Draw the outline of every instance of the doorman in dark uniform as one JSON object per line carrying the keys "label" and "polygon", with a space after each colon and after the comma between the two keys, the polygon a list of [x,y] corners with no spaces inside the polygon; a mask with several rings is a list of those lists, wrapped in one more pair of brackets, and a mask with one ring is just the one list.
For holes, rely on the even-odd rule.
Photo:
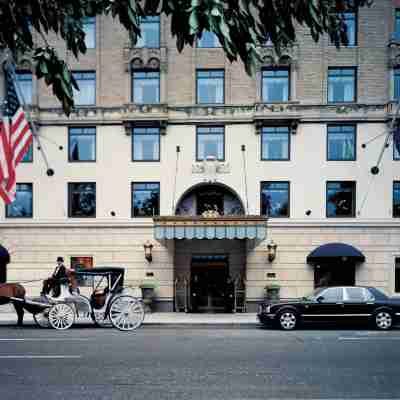
{"label": "doorman in dark uniform", "polygon": [[228,275],[225,285],[224,297],[225,299],[225,312],[230,313],[234,312],[234,298],[235,286],[233,281],[231,277]]}
{"label": "doorman in dark uniform", "polygon": [[197,312],[198,310],[198,298],[200,294],[200,283],[197,275],[194,275],[193,279],[191,283],[190,293],[191,295],[191,311],[193,312]]}

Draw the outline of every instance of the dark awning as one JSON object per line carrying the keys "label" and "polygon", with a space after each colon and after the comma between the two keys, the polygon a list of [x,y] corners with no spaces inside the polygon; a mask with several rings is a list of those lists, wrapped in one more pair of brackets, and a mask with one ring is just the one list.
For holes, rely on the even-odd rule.
{"label": "dark awning", "polygon": [[236,217],[224,216],[213,218],[195,216],[191,217],[185,217],[176,216],[172,217],[154,217],[154,236],[156,240],[169,239],[240,239],[254,239],[263,240],[266,236],[266,218],[258,216],[238,216]]}
{"label": "dark awning", "polygon": [[318,247],[311,252],[307,257],[307,263],[312,263],[312,264],[339,260],[343,261],[364,262],[366,257],[356,248],[350,245],[342,243],[329,243]]}
{"label": "dark awning", "polygon": [[6,248],[0,245],[0,264],[8,264],[10,261],[10,255]]}

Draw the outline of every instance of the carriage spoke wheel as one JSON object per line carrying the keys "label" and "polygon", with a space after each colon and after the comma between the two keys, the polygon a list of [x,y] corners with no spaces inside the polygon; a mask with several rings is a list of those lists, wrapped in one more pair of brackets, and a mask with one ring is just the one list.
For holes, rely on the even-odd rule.
{"label": "carriage spoke wheel", "polygon": [[48,317],[50,325],[54,328],[58,330],[64,330],[70,328],[74,322],[75,317],[75,313],[73,308],[69,305],[65,303],[56,304],[50,308]]}
{"label": "carriage spoke wheel", "polygon": [[110,308],[109,316],[113,326],[122,331],[130,331],[135,329],[141,325],[143,321],[144,317],[144,310],[143,306],[141,302],[135,298],[130,296],[120,296],[112,301]]}
{"label": "carriage spoke wheel", "polygon": [[48,308],[43,311],[39,313],[33,315],[33,318],[36,324],[42,328],[48,328],[50,327],[49,318],[49,310]]}

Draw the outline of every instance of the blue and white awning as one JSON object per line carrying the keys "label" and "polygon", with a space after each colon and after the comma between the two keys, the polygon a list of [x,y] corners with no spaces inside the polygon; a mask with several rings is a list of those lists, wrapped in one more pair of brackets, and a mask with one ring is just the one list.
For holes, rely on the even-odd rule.
{"label": "blue and white awning", "polygon": [[169,240],[176,239],[255,239],[262,240],[266,238],[266,218],[255,216],[244,216],[240,217],[219,217],[215,218],[195,217],[158,217],[154,218],[154,236],[156,240],[167,239]]}

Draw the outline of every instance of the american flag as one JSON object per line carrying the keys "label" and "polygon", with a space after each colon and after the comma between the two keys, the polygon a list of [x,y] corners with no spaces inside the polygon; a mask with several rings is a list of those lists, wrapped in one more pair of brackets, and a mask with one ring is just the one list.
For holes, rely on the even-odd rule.
{"label": "american flag", "polygon": [[4,72],[6,87],[6,103],[5,118],[0,123],[0,197],[4,200],[6,204],[10,204],[15,199],[16,183],[16,173],[15,169],[28,150],[33,138],[32,132],[28,121],[18,98],[12,73],[9,68],[5,68]]}

